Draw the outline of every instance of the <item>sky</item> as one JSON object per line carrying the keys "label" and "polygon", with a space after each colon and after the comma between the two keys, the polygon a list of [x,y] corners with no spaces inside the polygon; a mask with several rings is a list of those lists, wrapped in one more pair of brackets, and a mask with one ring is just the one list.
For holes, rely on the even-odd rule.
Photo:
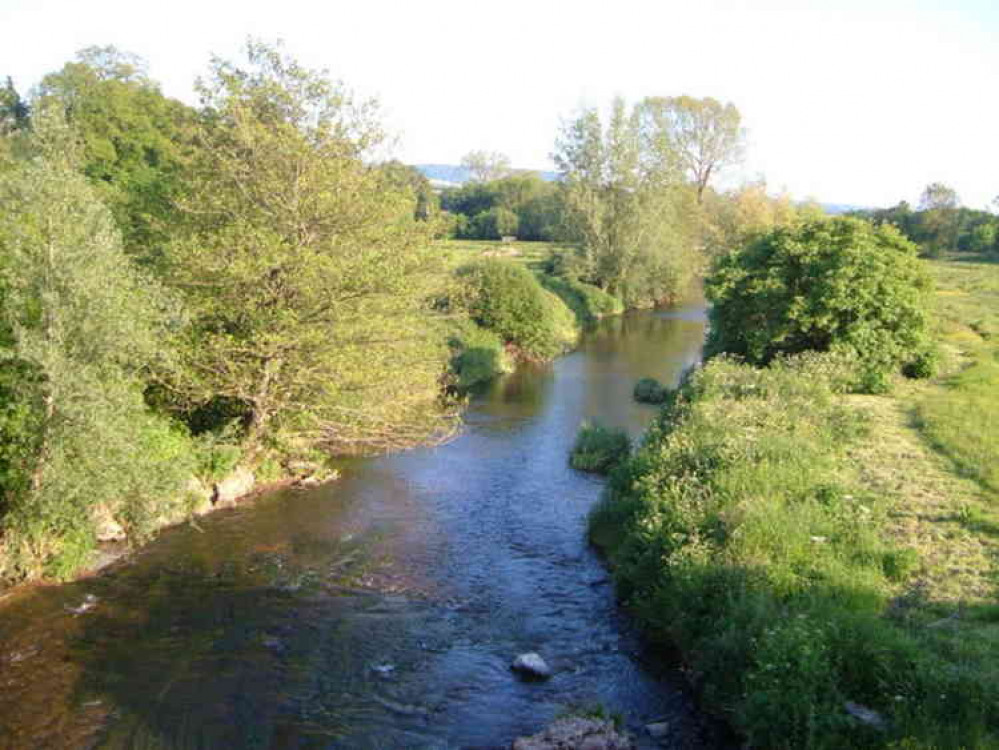
{"label": "sky", "polygon": [[325,68],[361,96],[379,98],[385,123],[396,136],[395,156],[409,163],[456,163],[473,148],[506,152],[516,167],[548,169],[558,125],[581,106],[604,106],[617,94],[633,102],[647,96],[691,95],[733,102],[741,112],[747,133],[747,159],[725,177],[727,184],[763,177],[773,191],[786,190],[796,198],[883,207],[904,199],[915,203],[926,184],[939,181],[956,188],[965,205],[983,209],[999,192],[999,0],[667,0],[454,2],[254,0],[173,0],[167,4],[121,0],[0,0],[0,75],[11,75],[20,90],[27,90],[86,46],[111,44],[142,56],[166,94],[194,104],[193,80],[205,71],[211,54],[237,59],[248,37],[283,41],[287,51],[311,67]]}

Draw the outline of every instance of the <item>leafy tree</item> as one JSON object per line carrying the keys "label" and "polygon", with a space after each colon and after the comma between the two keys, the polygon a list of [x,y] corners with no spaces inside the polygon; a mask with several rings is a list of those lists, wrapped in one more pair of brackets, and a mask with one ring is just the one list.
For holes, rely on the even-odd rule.
{"label": "leafy tree", "polygon": [[6,372],[20,375],[0,382],[2,444],[3,538],[0,554],[0,575],[14,578],[38,575],[68,576],[85,561],[94,543],[94,515],[101,510],[118,519],[133,538],[142,538],[154,518],[178,495],[189,466],[186,440],[148,412],[142,397],[142,372],[159,358],[169,310],[165,294],[133,268],[123,252],[112,217],[74,165],[77,148],[59,113],[43,108],[35,116],[37,158],[0,177],[0,198],[5,210],[0,216],[0,352]]}
{"label": "leafy tree", "polygon": [[647,163],[651,171],[669,176],[677,169],[682,170],[696,187],[698,203],[702,201],[704,193],[712,177],[725,168],[741,160],[744,149],[744,132],[741,127],[741,115],[732,103],[724,104],[710,97],[700,99],[688,96],[673,97],[650,97],[642,101],[637,108],[640,119],[644,123],[643,134],[646,143]]}
{"label": "leafy tree", "polygon": [[488,182],[508,176],[512,172],[509,157],[499,152],[489,152],[481,150],[468,152],[461,160],[461,165],[469,170],[472,182]]}
{"label": "leafy tree", "polygon": [[169,240],[174,217],[173,205],[184,190],[183,178],[196,115],[191,108],[162,94],[157,84],[148,78],[141,59],[112,47],[90,47],[79,52],[76,61],[68,63],[58,72],[45,76],[39,88],[38,101],[44,104],[58,102],[82,140],[82,170],[98,189],[118,220],[127,252],[146,263],[159,263],[163,245]]}
{"label": "leafy tree", "polygon": [[430,221],[438,218],[440,211],[440,201],[433,189],[429,179],[414,167],[403,164],[396,160],[384,163],[381,167],[389,181],[399,190],[405,190],[411,192],[413,203],[413,217],[420,221]]}
{"label": "leafy tree", "polygon": [[696,212],[693,193],[681,183],[669,183],[643,166],[648,161],[640,128],[640,118],[619,99],[613,103],[611,116],[605,128],[596,109],[586,109],[564,125],[556,143],[555,161],[560,171],[563,214],[560,236],[576,247],[576,258],[565,271],[624,299],[628,306],[648,305],[671,299],[683,290],[699,265],[695,248]]}
{"label": "leafy tree", "polygon": [[0,91],[0,137],[7,136],[15,132],[25,130],[29,123],[30,110],[27,104],[22,98],[15,87],[12,79],[8,75],[5,85]]}
{"label": "leafy tree", "polygon": [[779,355],[807,351],[847,350],[862,362],[861,385],[870,391],[884,390],[890,373],[905,365],[912,372],[927,368],[930,356],[927,327],[929,278],[918,260],[916,247],[888,225],[876,227],[857,218],[838,217],[772,230],[717,261],[705,287],[712,304],[707,354],[731,353],[757,364],[766,364]]}
{"label": "leafy tree", "polygon": [[926,187],[921,196],[920,207],[923,214],[921,218],[921,233],[930,254],[936,256],[947,250],[953,250],[957,248],[960,231],[959,199],[955,190],[941,183],[932,183]]}
{"label": "leafy tree", "polygon": [[359,453],[407,447],[447,432],[454,422],[441,411],[439,382],[448,357],[443,335],[438,336],[426,304],[436,283],[434,255],[429,251],[431,226],[413,219],[411,193],[364,159],[383,140],[372,102],[359,103],[323,73],[307,70],[275,48],[251,41],[246,65],[215,59],[200,88],[205,114],[189,195],[181,204],[187,218],[186,236],[172,245],[170,279],[184,293],[194,321],[182,357],[185,367],[170,385],[193,406],[221,399],[243,405],[249,460],[259,460],[265,449],[304,453],[318,447],[328,451]]}

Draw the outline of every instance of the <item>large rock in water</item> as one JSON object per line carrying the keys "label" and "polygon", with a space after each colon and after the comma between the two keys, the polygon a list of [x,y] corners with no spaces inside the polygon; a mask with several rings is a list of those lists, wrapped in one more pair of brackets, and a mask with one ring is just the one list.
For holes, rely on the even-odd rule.
{"label": "large rock in water", "polygon": [[578,717],[570,717],[556,720],[540,733],[531,736],[518,738],[512,745],[512,750],[635,750],[636,746],[633,740],[626,734],[620,733],[616,730],[612,721]]}
{"label": "large rock in water", "polygon": [[541,679],[549,678],[553,671],[540,655],[534,652],[518,655],[511,665],[513,670],[525,676]]}

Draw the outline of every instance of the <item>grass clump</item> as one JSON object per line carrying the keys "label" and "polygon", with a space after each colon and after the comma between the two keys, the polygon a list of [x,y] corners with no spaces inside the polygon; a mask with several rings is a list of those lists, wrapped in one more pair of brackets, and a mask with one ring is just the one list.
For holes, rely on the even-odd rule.
{"label": "grass clump", "polygon": [[522,266],[498,259],[486,259],[473,262],[458,269],[457,274],[461,287],[456,300],[474,322],[497,335],[504,343],[513,346],[525,359],[546,360],[565,352],[574,345],[578,336],[578,329],[573,314],[558,297],[544,289],[532,273]]}
{"label": "grass clump", "polygon": [[667,400],[669,393],[669,389],[662,385],[659,381],[654,378],[645,377],[637,381],[633,393],[633,397],[638,403],[661,404]]}
{"label": "grass clump", "polygon": [[[637,452],[614,473],[606,497],[591,518],[591,538],[607,552],[621,593],[652,637],[679,646],[699,679],[707,703],[725,714],[754,748],[993,747],[999,737],[999,633],[994,624],[956,636],[933,624],[942,618],[940,609],[919,599],[921,588],[914,579],[924,566],[922,554],[891,533],[898,501],[887,483],[870,483],[855,456],[860,447],[883,443],[883,434],[873,432],[864,402],[843,394],[851,366],[830,353],[774,359],[767,368],[755,368],[720,356],[694,373],[657,418]],[[848,701],[874,710],[885,720],[882,728],[871,727],[846,711]]]}
{"label": "grass clump", "polygon": [[577,470],[600,474],[609,474],[627,458],[631,449],[630,439],[623,430],[610,428],[594,423],[584,423],[580,429],[570,455],[570,465]]}

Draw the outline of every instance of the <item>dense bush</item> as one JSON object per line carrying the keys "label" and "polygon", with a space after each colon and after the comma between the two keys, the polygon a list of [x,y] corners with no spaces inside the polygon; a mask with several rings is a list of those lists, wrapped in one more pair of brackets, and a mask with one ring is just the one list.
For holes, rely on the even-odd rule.
{"label": "dense bush", "polygon": [[633,392],[633,396],[636,401],[641,403],[660,404],[665,402],[669,393],[669,389],[665,387],[656,379],[646,377],[639,380],[636,384]]}
{"label": "dense bush", "polygon": [[[850,361],[831,353],[775,359],[768,368],[753,368],[720,356],[695,372],[650,429],[637,453],[614,473],[607,496],[591,519],[591,538],[608,552],[621,593],[653,637],[680,647],[701,682],[708,703],[725,711],[753,748],[825,748],[912,747],[982,747],[983,732],[999,730],[999,685],[986,679],[988,668],[974,673],[944,646],[936,647],[931,630],[891,618],[892,583],[907,578],[919,562],[914,550],[894,548],[884,541],[889,511],[883,499],[861,488],[850,474],[846,449],[867,431],[862,415],[834,395],[850,375]],[[844,708],[848,700],[877,710],[890,724],[882,733],[852,718]]]}
{"label": "dense bush", "polygon": [[572,311],[580,325],[591,323],[607,315],[619,314],[623,312],[624,306],[621,300],[594,286],[574,279],[546,274],[541,276],[541,281],[545,288],[558,296]]}
{"label": "dense bush", "polygon": [[601,474],[608,474],[625,460],[630,453],[631,445],[629,437],[623,430],[608,428],[598,424],[584,423],[578,434],[570,455],[570,465],[577,470]]}
{"label": "dense bush", "polygon": [[451,370],[454,376],[454,386],[460,391],[464,391],[487,382],[499,375],[511,371],[513,367],[512,359],[506,350],[503,342],[494,332],[487,330],[468,320],[461,320],[455,324],[453,332],[449,338],[449,345],[454,353],[451,362]]}
{"label": "dense bush", "polygon": [[861,364],[861,388],[876,392],[886,389],[890,375],[903,367],[914,376],[929,373],[933,355],[927,332],[927,301],[931,281],[918,260],[916,247],[890,226],[875,227],[862,220],[836,217],[773,230],[752,241],[742,249],[719,259],[707,281],[707,293],[713,305],[706,354],[731,353],[757,364],[765,364],[779,354],[840,349],[856,351]]}
{"label": "dense bush", "polygon": [[579,334],[572,313],[559,298],[545,290],[530,271],[514,263],[496,259],[485,259],[462,267],[457,272],[462,287],[455,301],[467,310],[470,316],[476,323],[498,335],[503,341],[516,347],[524,357],[534,359],[548,359],[570,349]]}

